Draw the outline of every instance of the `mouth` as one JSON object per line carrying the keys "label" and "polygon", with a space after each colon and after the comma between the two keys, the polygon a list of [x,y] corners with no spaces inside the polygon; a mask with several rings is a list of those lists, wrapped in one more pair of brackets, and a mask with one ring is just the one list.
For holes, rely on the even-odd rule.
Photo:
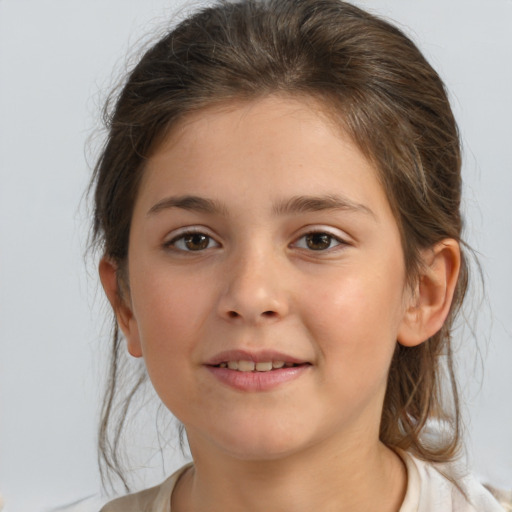
{"label": "mouth", "polygon": [[224,384],[239,391],[250,392],[270,391],[309,373],[309,369],[313,366],[310,362],[290,355],[270,350],[265,350],[256,352],[240,350],[230,350],[218,354],[206,362],[205,366],[215,378]]}
{"label": "mouth", "polygon": [[225,368],[240,372],[268,372],[282,369],[283,368],[290,368],[307,365],[311,363],[299,363],[287,362],[280,360],[261,361],[257,362],[250,360],[240,359],[242,360],[232,360],[220,362],[219,364],[213,365],[209,365],[218,368]]}
{"label": "mouth", "polygon": [[285,353],[272,350],[261,350],[256,352],[243,350],[230,350],[219,353],[205,362],[206,366],[221,368],[225,368],[236,371],[245,372],[265,372],[306,365],[312,365],[308,361]]}

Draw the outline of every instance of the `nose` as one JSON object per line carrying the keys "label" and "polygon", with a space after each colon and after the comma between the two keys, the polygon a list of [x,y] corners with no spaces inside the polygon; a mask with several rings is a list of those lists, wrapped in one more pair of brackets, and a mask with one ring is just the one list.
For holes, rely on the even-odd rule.
{"label": "nose", "polygon": [[279,261],[279,257],[270,251],[261,251],[241,254],[232,261],[227,263],[225,286],[219,299],[218,308],[220,316],[228,321],[251,324],[259,324],[278,320],[286,316],[289,311],[289,294],[287,290],[284,263]]}

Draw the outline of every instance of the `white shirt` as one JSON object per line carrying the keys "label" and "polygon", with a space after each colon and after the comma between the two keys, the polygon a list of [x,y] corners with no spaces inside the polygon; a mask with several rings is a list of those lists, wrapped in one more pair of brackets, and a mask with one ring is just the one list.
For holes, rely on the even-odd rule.
{"label": "white shirt", "polygon": [[[457,477],[457,482],[468,498],[447,478],[440,471],[447,466],[439,466],[438,470],[434,465],[420,460],[405,451],[398,454],[403,458],[407,468],[408,480],[406,495],[399,512],[504,512],[504,510],[486,489],[471,476]],[[181,468],[161,484],[155,487],[133,494],[119,498],[102,507],[101,512],[171,512],[171,494],[178,479],[191,464]]]}
{"label": "white shirt", "polygon": [[408,481],[406,495],[399,512],[503,512],[503,509],[486,489],[470,475],[460,478],[456,478],[457,483],[464,492],[466,496],[447,478],[440,472],[444,469],[447,474],[454,474],[454,469],[450,470],[449,466],[437,466],[418,459],[407,452],[399,452],[407,467]]}

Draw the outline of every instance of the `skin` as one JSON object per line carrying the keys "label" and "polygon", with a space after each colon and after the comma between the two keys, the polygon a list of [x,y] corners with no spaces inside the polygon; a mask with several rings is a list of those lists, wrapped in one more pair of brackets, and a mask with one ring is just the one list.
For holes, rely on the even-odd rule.
{"label": "skin", "polygon": [[[181,478],[172,497],[173,512],[206,510],[289,511],[397,511],[404,497],[407,477],[401,459],[379,441],[379,427],[389,366],[397,341],[413,347],[440,329],[450,305],[459,265],[457,242],[448,239],[425,253],[426,270],[413,290],[406,285],[405,266],[398,227],[374,168],[345,134],[328,120],[315,100],[272,96],[255,102],[231,104],[191,115],[171,132],[148,161],[134,209],[130,237],[127,287],[118,291],[117,268],[106,257],[100,265],[101,278],[133,356],[144,358],[152,382],[163,403],[184,423],[196,466]],[[219,381],[204,364],[221,351],[234,349],[277,350],[309,363],[300,377],[264,392],[240,391]],[[182,237],[191,229],[206,236],[201,250]],[[328,247],[312,250],[310,233],[320,233]],[[298,208],[296,197],[317,198],[316,204]],[[216,207],[210,212],[200,200],[182,202],[188,195],[207,200]]]}

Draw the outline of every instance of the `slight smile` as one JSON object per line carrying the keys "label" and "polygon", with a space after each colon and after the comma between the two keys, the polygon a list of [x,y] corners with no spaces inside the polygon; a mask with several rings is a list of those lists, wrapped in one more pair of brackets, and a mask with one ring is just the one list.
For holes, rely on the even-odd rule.
{"label": "slight smile", "polygon": [[205,364],[206,368],[221,382],[240,391],[269,391],[287,382],[294,380],[300,376],[312,366],[311,362],[300,360],[282,353],[272,352],[262,352],[254,353],[243,351],[229,351],[217,355]]}

